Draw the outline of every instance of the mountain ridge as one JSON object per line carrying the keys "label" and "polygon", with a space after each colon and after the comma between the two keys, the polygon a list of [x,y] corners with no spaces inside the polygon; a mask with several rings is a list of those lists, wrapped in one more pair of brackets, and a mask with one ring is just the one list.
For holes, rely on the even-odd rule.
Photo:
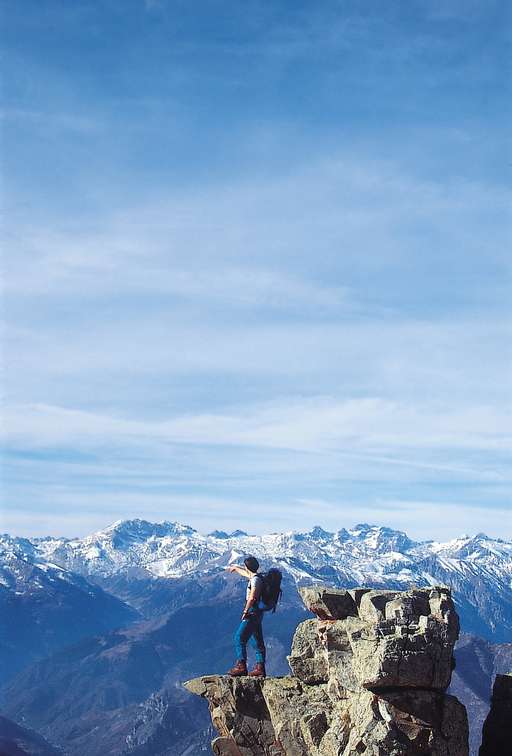
{"label": "mountain ridge", "polygon": [[[332,565],[340,569],[354,567],[354,562],[363,563],[365,558],[383,557],[380,562],[381,574],[405,579],[407,570],[413,564],[433,556],[448,569],[460,569],[454,560],[480,565],[492,571],[500,560],[499,574],[512,574],[512,543],[480,533],[474,536],[463,536],[444,542],[431,540],[414,542],[405,532],[386,527],[361,523],[351,528],[328,531],[317,525],[309,531],[287,531],[256,535],[237,530],[230,533],[217,531],[204,535],[188,525],[169,521],[155,523],[140,519],[118,521],[83,538],[47,537],[41,538],[19,538],[7,535],[0,536],[0,553],[8,551],[8,546],[31,561],[57,565],[87,576],[116,574],[134,566],[141,567],[155,577],[181,577],[232,551],[231,561],[244,554],[253,553],[267,559],[284,560],[302,555],[312,567]],[[289,564],[289,571],[293,573],[293,564]]]}
{"label": "mountain ridge", "polygon": [[[250,553],[258,557],[263,567],[272,564],[279,567],[296,586],[317,581],[348,587],[367,584],[377,588],[407,589],[411,586],[448,585],[453,589],[466,631],[497,641],[509,641],[512,636],[512,542],[489,537],[482,533],[452,539],[446,542],[412,540],[405,532],[387,527],[360,523],[351,528],[329,531],[317,526],[308,531],[290,531],[253,535],[237,530],[230,533],[219,531],[204,535],[190,526],[168,520],[158,523],[137,518],[118,521],[81,539],[47,537],[30,539],[0,536],[0,566],[5,563],[6,555],[14,553],[41,569],[64,569],[116,594],[115,583],[137,580],[151,591],[159,584],[164,586],[174,580],[219,573],[229,564]],[[129,592],[117,596],[130,604]]]}
{"label": "mountain ridge", "polygon": [[[102,590],[84,616],[104,617],[104,593],[136,612],[106,631],[92,626],[84,638],[67,638],[54,649],[34,649],[33,660],[2,689],[7,714],[52,739],[74,756],[85,752],[100,755],[124,743],[128,753],[179,756],[178,742],[189,732],[196,733],[188,744],[194,753],[203,752],[208,724],[196,707],[179,693],[178,681],[210,670],[221,674],[232,661],[231,634],[225,630],[236,626],[245,589],[244,581],[226,572],[224,567],[251,552],[259,557],[264,569],[272,564],[282,568],[284,595],[277,614],[268,618],[267,637],[271,674],[286,674],[286,654],[296,624],[304,619],[304,607],[297,594],[300,586],[311,583],[398,589],[438,584],[451,585],[464,630],[488,639],[473,643],[470,650],[462,649],[454,676],[480,728],[488,707],[486,698],[497,663],[492,660],[495,652],[484,644],[512,641],[512,543],[480,534],[445,541],[413,541],[405,532],[363,523],[332,532],[317,526],[308,531],[249,535],[235,531],[203,535],[189,526],[171,522],[153,523],[140,519],[119,521],[82,539],[0,537],[0,594],[20,602],[43,596],[70,586],[85,593],[99,586]],[[61,624],[58,602],[46,600],[43,626],[53,630]],[[482,657],[485,685],[472,675],[476,657]],[[510,669],[510,649],[502,646],[503,669]],[[472,740],[478,742],[479,732],[475,724]],[[12,565],[22,565],[16,574],[12,574]]]}

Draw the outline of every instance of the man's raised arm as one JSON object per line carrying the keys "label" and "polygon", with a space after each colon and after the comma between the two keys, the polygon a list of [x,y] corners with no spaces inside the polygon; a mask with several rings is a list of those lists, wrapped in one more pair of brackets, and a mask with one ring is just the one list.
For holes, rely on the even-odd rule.
{"label": "man's raised arm", "polygon": [[227,571],[231,573],[236,573],[243,577],[248,577],[251,575],[250,574],[248,570],[245,566],[233,565],[228,565],[226,568]]}

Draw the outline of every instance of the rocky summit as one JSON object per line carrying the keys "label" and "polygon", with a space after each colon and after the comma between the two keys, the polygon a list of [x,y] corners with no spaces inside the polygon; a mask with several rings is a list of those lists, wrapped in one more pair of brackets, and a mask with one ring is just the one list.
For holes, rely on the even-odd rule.
{"label": "rocky summit", "polygon": [[459,623],[449,589],[437,587],[405,591],[381,591],[359,588],[346,590],[312,586],[299,590],[305,605],[317,617],[301,623],[295,633],[289,658],[292,676],[261,679],[206,676],[186,682],[187,690],[208,699],[212,721],[220,736],[211,743],[216,756],[350,756],[363,753],[368,756],[468,756],[468,724],[465,707],[454,697],[446,694],[453,666],[453,649],[459,633]]}
{"label": "rocky summit", "polygon": [[318,589],[307,587],[299,590],[305,605],[321,619],[302,622],[295,634],[289,661],[293,674],[307,684],[324,682],[355,693],[360,689],[403,687],[422,688],[444,691],[450,684],[453,648],[459,633],[459,621],[448,589],[421,589],[403,593],[394,591]]}

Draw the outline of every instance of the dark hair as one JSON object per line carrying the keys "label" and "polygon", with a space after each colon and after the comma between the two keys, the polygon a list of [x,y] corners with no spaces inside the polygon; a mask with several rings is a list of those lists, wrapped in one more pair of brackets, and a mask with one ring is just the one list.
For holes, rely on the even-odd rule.
{"label": "dark hair", "polygon": [[244,563],[248,570],[254,573],[258,572],[259,566],[259,561],[253,556],[249,556],[244,559]]}

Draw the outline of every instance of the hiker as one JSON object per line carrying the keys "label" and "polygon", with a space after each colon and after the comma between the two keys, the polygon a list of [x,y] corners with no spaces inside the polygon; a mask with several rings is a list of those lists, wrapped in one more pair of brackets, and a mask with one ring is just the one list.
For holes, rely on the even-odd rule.
{"label": "hiker", "polygon": [[[236,573],[248,579],[246,595],[246,601],[239,626],[234,637],[237,662],[234,667],[230,669],[228,674],[234,677],[248,675],[254,677],[266,677],[265,662],[266,650],[263,636],[262,621],[265,611],[274,611],[281,594],[280,584],[282,576],[279,570],[273,569],[263,575],[259,573],[259,561],[253,556],[249,556],[244,559],[244,566],[230,565],[226,569],[232,573]],[[255,649],[256,661],[254,668],[249,674],[247,670],[247,644],[249,640]]]}

